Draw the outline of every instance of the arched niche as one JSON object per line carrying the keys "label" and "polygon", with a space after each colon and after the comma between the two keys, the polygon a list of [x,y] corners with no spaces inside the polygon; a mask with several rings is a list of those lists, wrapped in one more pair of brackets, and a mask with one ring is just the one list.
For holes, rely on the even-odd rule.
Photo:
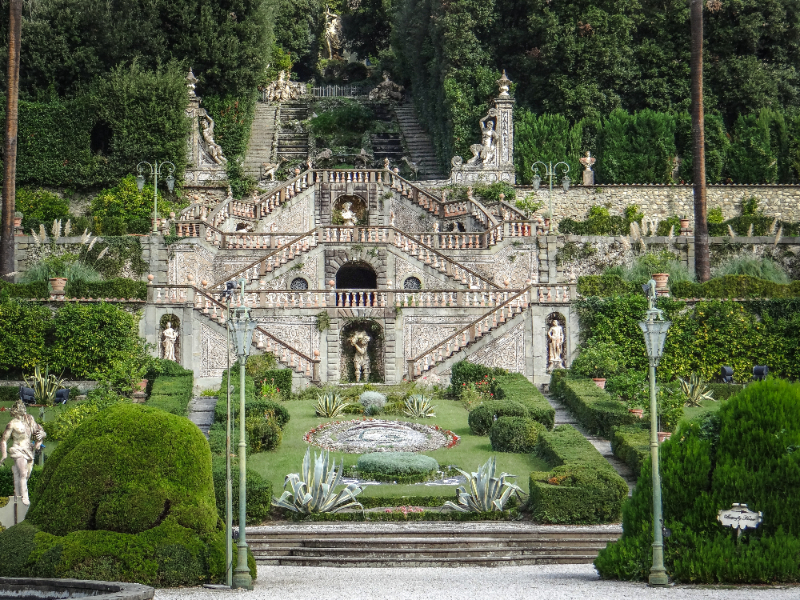
{"label": "arched niche", "polygon": [[360,196],[352,194],[347,194],[339,196],[332,204],[331,224],[335,225],[346,225],[342,216],[345,203],[350,203],[350,209],[356,216],[356,226],[365,226],[369,224],[369,210],[366,200]]}
{"label": "arched niche", "polygon": [[[381,383],[385,381],[384,362],[384,335],[383,326],[373,319],[357,318],[348,321],[342,328],[340,334],[340,379],[341,383],[354,382],[367,383],[365,382]],[[360,378],[356,374],[356,349],[353,343],[354,337],[361,334],[367,336],[366,353],[360,369]]]}
{"label": "arched niche", "polygon": [[552,312],[546,317],[545,324],[545,346],[547,350],[547,371],[551,372],[556,369],[568,368],[567,361],[568,354],[567,349],[567,336],[566,319],[563,314],[556,312]]}
{"label": "arched niche", "polygon": [[160,318],[158,341],[159,341],[158,356],[163,359],[172,360],[180,364],[181,360],[180,325],[180,319],[176,316],[172,314],[165,314]]}
{"label": "arched niche", "polygon": [[337,271],[335,281],[336,285],[336,289],[377,289],[377,273],[371,265],[363,261],[351,261],[342,265]]}

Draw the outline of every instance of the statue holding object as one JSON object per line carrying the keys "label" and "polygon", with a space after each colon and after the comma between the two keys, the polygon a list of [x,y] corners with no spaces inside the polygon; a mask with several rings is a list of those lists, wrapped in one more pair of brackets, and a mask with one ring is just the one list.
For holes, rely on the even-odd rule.
{"label": "statue holding object", "polygon": [[[33,416],[27,414],[26,406],[19,398],[11,410],[12,419],[7,425],[0,441],[0,466],[8,456],[14,461],[12,467],[14,482],[14,495],[21,498],[24,505],[30,505],[27,483],[32,471],[35,452],[41,448],[43,439],[47,436],[44,429],[34,420]],[[10,439],[12,443],[11,448],[6,448]]]}

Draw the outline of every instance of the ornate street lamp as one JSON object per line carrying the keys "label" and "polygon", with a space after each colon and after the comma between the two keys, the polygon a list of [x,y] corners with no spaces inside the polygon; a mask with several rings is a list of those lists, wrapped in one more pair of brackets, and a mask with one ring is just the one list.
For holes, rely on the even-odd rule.
{"label": "ornate street lamp", "polygon": [[663,350],[668,330],[671,325],[671,321],[664,321],[663,312],[655,307],[657,297],[655,280],[651,279],[643,288],[648,296],[648,309],[645,321],[640,321],[639,325],[643,332],[649,361],[650,411],[651,422],[650,438],[653,488],[653,519],[654,539],[653,546],[653,563],[650,571],[649,582],[651,586],[668,586],[668,579],[663,561],[663,529],[661,486],[659,467],[658,440],[658,410],[656,396],[656,368],[663,354]]}
{"label": "ornate street lamp", "polygon": [[245,364],[250,352],[253,336],[257,323],[250,317],[249,309],[245,304],[245,290],[246,282],[243,277],[240,281],[240,295],[238,306],[229,310],[229,320],[239,361],[240,375],[240,400],[239,419],[240,423],[239,440],[239,533],[237,547],[237,565],[232,580],[232,588],[253,589],[252,581],[247,562],[246,521],[246,453],[245,430]]}
{"label": "ornate street lamp", "polygon": [[533,183],[534,190],[538,191],[541,183],[541,178],[538,171],[540,164],[544,171],[544,175],[549,178],[549,205],[550,219],[549,232],[553,233],[553,224],[554,220],[552,206],[553,178],[558,176],[558,171],[560,166],[563,173],[561,184],[565,193],[568,191],[571,180],[567,175],[570,169],[569,165],[565,162],[551,163],[545,163],[541,161],[537,161],[530,166],[534,172]]}
{"label": "ornate street lamp", "polygon": [[136,178],[137,187],[140,192],[143,190],[146,178],[146,167],[149,168],[149,174],[153,177],[154,189],[153,233],[158,233],[157,222],[158,224],[157,201],[158,177],[162,175],[164,167],[168,167],[168,174],[165,180],[170,194],[174,189],[175,179],[173,175],[175,169],[175,165],[169,161],[165,161],[159,164],[156,160],[152,164],[143,160],[137,166],[138,174]]}

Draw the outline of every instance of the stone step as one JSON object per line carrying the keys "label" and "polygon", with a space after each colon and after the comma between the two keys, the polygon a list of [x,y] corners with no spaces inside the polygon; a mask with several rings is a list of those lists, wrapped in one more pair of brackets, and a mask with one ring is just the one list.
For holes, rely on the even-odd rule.
{"label": "stone step", "polygon": [[581,556],[570,555],[566,556],[555,555],[536,557],[509,557],[491,556],[469,557],[439,557],[397,558],[393,557],[381,558],[304,557],[288,556],[272,559],[263,559],[256,556],[256,562],[263,565],[356,568],[375,568],[418,567],[422,568],[435,567],[491,567],[554,564],[590,564],[594,562],[597,554]]}
{"label": "stone step", "polygon": [[206,437],[208,437],[208,432],[214,420],[214,410],[218,400],[218,397],[203,396],[192,398],[188,406],[188,416],[189,420],[196,424]]}

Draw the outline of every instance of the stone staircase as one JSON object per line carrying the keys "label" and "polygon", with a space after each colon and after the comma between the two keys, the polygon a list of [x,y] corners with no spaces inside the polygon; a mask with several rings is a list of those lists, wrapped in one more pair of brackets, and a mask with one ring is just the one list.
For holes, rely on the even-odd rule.
{"label": "stone staircase", "polygon": [[249,141],[244,163],[244,168],[246,175],[257,178],[261,176],[261,164],[274,162],[275,139],[277,128],[276,118],[278,109],[277,105],[257,102]]}
{"label": "stone staircase", "polygon": [[199,396],[192,399],[188,406],[188,416],[189,420],[196,424],[203,434],[208,437],[209,431],[214,419],[214,411],[219,397],[214,396]]}
{"label": "stone staircase", "polygon": [[270,526],[247,528],[248,543],[258,563],[264,565],[347,567],[468,567],[481,566],[488,567],[545,564],[579,564],[592,563],[601,549],[621,535],[620,526],[570,527],[496,523],[403,523],[346,524]]}
{"label": "stone staircase", "polygon": [[419,180],[438,180],[447,178],[437,158],[433,143],[428,133],[423,129],[418,120],[413,104],[409,99],[403,104],[396,107],[395,112],[405,144],[411,155],[412,160],[419,168],[418,176]]}
{"label": "stone staircase", "polygon": [[308,101],[283,102],[280,106],[280,129],[277,142],[277,156],[289,160],[306,160],[308,156],[308,132],[299,130],[291,123],[308,119]]}
{"label": "stone staircase", "polygon": [[383,165],[384,159],[389,159],[391,166],[396,166],[400,164],[404,155],[400,134],[394,133],[377,133],[370,136],[370,141],[373,151],[376,164]]}

